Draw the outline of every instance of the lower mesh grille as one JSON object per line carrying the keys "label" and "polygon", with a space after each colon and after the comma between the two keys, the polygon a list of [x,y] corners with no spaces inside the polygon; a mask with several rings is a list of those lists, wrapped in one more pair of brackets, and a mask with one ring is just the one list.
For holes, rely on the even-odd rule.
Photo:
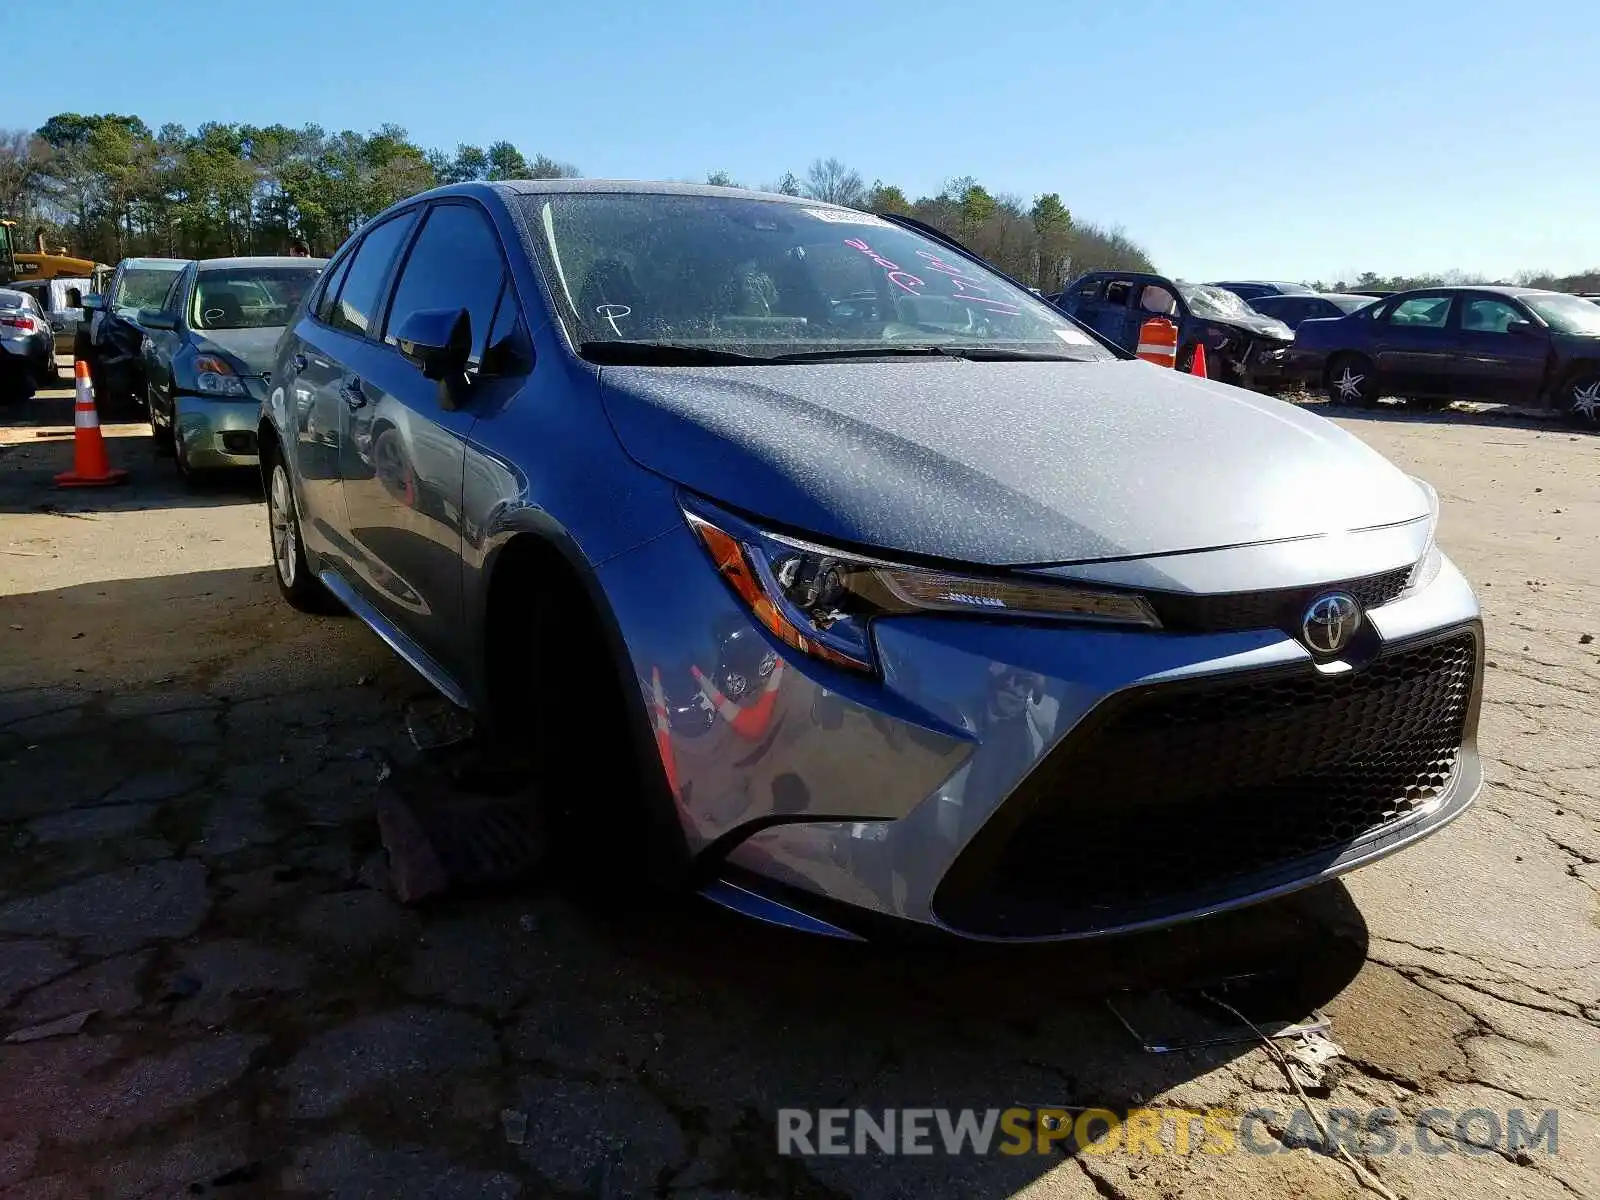
{"label": "lower mesh grille", "polygon": [[1411,815],[1443,792],[1455,770],[1476,677],[1477,640],[1469,631],[1425,646],[1389,652],[1359,670],[1329,677],[1313,669],[1161,687],[1114,699],[1041,762],[956,861],[933,900],[939,918],[953,927],[997,936],[1045,936],[1115,926],[1136,912],[1187,911],[1194,897],[1232,888],[1242,895],[1253,877],[1320,854],[1330,863],[1353,844]]}

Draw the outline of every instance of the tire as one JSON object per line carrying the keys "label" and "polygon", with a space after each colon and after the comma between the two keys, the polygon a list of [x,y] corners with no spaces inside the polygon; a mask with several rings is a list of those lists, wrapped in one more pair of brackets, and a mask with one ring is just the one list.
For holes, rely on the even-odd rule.
{"label": "tire", "polygon": [[339,611],[339,604],[313,573],[306,559],[297,508],[287,468],[277,453],[270,456],[267,491],[268,525],[275,577],[281,595],[296,610],[316,614],[328,614]]}
{"label": "tire", "polygon": [[1376,372],[1371,362],[1362,356],[1353,354],[1339,354],[1332,359],[1324,373],[1323,386],[1330,402],[1336,405],[1347,404],[1357,408],[1370,409],[1377,407],[1379,392],[1376,381]]}
{"label": "tire", "polygon": [[193,486],[201,474],[191,467],[182,438],[174,428],[168,427],[168,437],[172,446],[174,462],[177,473],[186,485]]}
{"label": "tire", "polygon": [[172,430],[170,425],[164,426],[158,425],[154,420],[154,406],[147,393],[146,407],[151,411],[150,425],[151,429],[151,438],[154,452],[159,458],[174,455],[175,449]]}
{"label": "tire", "polygon": [[1560,404],[1568,420],[1580,427],[1592,430],[1600,430],[1600,370],[1584,368],[1569,376],[1560,391]]}

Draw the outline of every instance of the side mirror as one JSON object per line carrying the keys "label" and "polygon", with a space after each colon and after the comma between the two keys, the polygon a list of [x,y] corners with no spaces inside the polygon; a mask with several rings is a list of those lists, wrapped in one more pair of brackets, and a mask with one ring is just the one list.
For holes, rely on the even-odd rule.
{"label": "side mirror", "polygon": [[465,371],[471,352],[471,315],[464,309],[426,309],[414,311],[403,319],[396,334],[396,342],[401,355],[420,369],[425,378],[438,381],[450,380]]}
{"label": "side mirror", "polygon": [[1506,332],[1513,335],[1524,336],[1529,336],[1537,333],[1537,328],[1531,321],[1511,321],[1506,327]]}
{"label": "side mirror", "polygon": [[96,293],[92,293],[82,296],[81,307],[88,311],[104,311],[106,307],[104,297]]}
{"label": "side mirror", "polygon": [[143,309],[138,312],[137,322],[143,329],[155,331],[172,331],[176,329],[176,318],[158,310]]}

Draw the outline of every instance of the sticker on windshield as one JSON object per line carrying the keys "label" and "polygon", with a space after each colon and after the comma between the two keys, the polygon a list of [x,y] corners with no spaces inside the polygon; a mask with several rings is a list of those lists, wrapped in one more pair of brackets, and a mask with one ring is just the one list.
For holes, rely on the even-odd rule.
{"label": "sticker on windshield", "polygon": [[885,226],[891,224],[878,217],[868,214],[839,209],[806,208],[801,211],[817,219],[830,223],[875,226]]}
{"label": "sticker on windshield", "polygon": [[1074,345],[1093,345],[1092,340],[1086,335],[1074,328],[1058,328],[1053,331],[1064,342]]}

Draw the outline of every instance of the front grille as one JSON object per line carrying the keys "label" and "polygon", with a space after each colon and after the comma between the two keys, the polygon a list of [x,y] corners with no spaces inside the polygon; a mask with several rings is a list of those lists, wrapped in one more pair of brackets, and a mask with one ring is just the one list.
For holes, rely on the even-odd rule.
{"label": "front grille", "polygon": [[1303,859],[1332,861],[1353,845],[1402,820],[1441,794],[1454,774],[1473,692],[1477,653],[1476,637],[1470,631],[1422,646],[1388,652],[1361,669],[1328,676],[1312,668],[1152,688],[1113,699],[1044,759],[976,836],[940,885],[933,909],[951,927],[993,936],[1047,936],[1086,931],[1188,911],[1197,897],[1249,893],[1251,880]]}
{"label": "front grille", "polygon": [[1276,628],[1298,635],[1303,615],[1313,599],[1330,592],[1343,591],[1354,597],[1364,611],[1395,601],[1404,590],[1412,568],[1402,567],[1387,572],[1343,582],[1296,588],[1211,595],[1184,595],[1164,593],[1145,593],[1166,629],[1179,632],[1223,632]]}

